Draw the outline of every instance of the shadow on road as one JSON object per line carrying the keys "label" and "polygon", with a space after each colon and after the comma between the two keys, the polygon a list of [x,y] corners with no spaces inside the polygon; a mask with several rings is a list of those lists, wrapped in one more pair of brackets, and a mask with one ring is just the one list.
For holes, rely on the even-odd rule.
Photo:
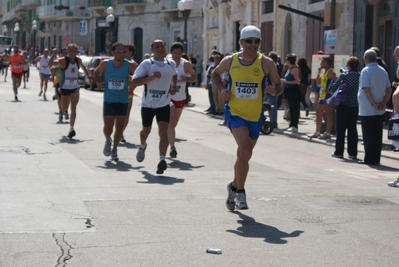
{"label": "shadow on road", "polygon": [[266,243],[277,244],[285,244],[289,241],[284,240],[284,238],[289,238],[296,237],[305,232],[299,230],[288,233],[279,230],[278,228],[257,222],[251,217],[241,213],[237,211],[231,213],[238,214],[241,220],[236,221],[242,225],[236,229],[238,230],[225,230],[228,232],[236,234],[243,237],[254,238],[264,238]]}
{"label": "shadow on road", "polygon": [[104,166],[97,166],[98,168],[107,169],[115,169],[116,171],[127,172],[125,171],[135,170],[139,170],[144,167],[134,167],[130,164],[124,162],[120,160],[118,162],[114,162],[110,160],[104,163]]}
{"label": "shadow on road", "polygon": [[80,143],[89,141],[93,141],[93,139],[84,140],[76,139],[74,138],[70,139],[65,136],[63,136],[60,140],[59,138],[59,143],[77,144]]}
{"label": "shadow on road", "polygon": [[154,175],[150,173],[147,171],[141,171],[144,177],[142,177],[148,181],[138,181],[137,183],[157,184],[166,185],[172,185],[176,183],[184,183],[184,179],[179,178],[175,178],[161,175]]}
{"label": "shadow on road", "polygon": [[193,166],[192,164],[184,162],[177,160],[171,159],[171,163],[170,161],[169,166],[171,168],[182,170],[185,171],[189,171],[194,169],[203,168],[204,166],[205,165]]}
{"label": "shadow on road", "polygon": [[123,142],[119,143],[120,148],[121,147],[125,147],[129,149],[137,149],[139,148],[139,144],[136,144],[127,142],[121,143]]}

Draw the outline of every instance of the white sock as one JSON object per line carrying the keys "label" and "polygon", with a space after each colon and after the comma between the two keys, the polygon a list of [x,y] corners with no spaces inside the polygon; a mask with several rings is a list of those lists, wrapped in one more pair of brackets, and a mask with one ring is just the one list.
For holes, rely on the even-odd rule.
{"label": "white sock", "polygon": [[70,126],[70,132],[74,130],[74,127],[72,126]]}
{"label": "white sock", "polygon": [[160,161],[165,160],[165,156],[160,155],[162,156],[160,156]]}
{"label": "white sock", "polygon": [[143,150],[145,150],[147,146],[147,145],[145,142],[144,144],[140,144],[140,148]]}

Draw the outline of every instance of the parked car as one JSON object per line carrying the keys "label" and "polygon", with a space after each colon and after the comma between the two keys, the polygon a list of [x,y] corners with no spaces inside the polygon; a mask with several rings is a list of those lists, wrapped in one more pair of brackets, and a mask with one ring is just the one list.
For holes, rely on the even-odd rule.
{"label": "parked car", "polygon": [[[87,68],[90,75],[91,76],[93,76],[94,71],[101,62],[106,59],[113,58],[110,56],[93,56],[88,64],[88,66]],[[88,78],[89,77],[85,77],[84,83],[84,87],[86,88],[90,88],[90,90],[96,90],[97,87],[96,84],[92,84]]]}
{"label": "parked car", "polygon": [[[80,67],[79,69],[79,73],[78,82],[81,88],[82,87],[88,88],[85,84],[85,76],[84,72]],[[83,64],[88,70],[88,66],[92,58],[91,56],[79,56],[79,58],[81,58]]]}

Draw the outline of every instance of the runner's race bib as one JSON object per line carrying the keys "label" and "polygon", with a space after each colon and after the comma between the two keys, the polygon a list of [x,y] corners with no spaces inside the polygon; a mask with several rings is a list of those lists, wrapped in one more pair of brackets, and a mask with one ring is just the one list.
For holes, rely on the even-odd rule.
{"label": "runner's race bib", "polygon": [[17,68],[15,69],[20,68],[20,64],[19,63],[15,63],[14,66],[14,68]]}
{"label": "runner's race bib", "polygon": [[125,80],[123,79],[114,79],[110,78],[109,80],[108,78],[108,89],[113,90],[123,90],[125,87]]}
{"label": "runner's race bib", "polygon": [[157,90],[151,90],[149,91],[150,95],[149,93],[150,99],[152,101],[161,101],[161,100],[166,93],[165,91]]}
{"label": "runner's race bib", "polygon": [[258,97],[258,83],[246,82],[241,82],[237,81],[235,84],[235,94],[236,98],[243,99],[257,99]]}

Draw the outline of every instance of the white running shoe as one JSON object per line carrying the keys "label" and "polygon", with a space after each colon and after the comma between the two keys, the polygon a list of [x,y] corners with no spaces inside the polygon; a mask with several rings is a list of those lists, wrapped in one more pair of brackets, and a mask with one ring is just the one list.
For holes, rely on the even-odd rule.
{"label": "white running shoe", "polygon": [[394,181],[392,181],[386,184],[389,186],[392,187],[399,187],[399,177]]}
{"label": "white running shoe", "polygon": [[117,152],[117,149],[113,148],[115,149],[112,149],[111,154],[111,158],[112,160],[117,162],[119,160]]}
{"label": "white running shoe", "polygon": [[318,139],[324,140],[331,139],[331,137],[330,133],[325,132],[317,138],[320,138]]}
{"label": "white running shoe", "polygon": [[235,203],[235,207],[239,210],[245,209],[249,209],[248,208],[246,201],[246,196],[245,192],[237,192],[236,195]]}
{"label": "white running shoe", "polygon": [[316,138],[320,136],[320,132],[317,132],[317,131],[311,135],[308,135],[309,138]]}
{"label": "white running shoe", "polygon": [[147,147],[147,144],[146,144],[144,149],[140,148],[142,147],[140,145],[136,155],[136,159],[138,162],[142,162],[144,160],[145,156],[145,151]]}
{"label": "white running shoe", "polygon": [[111,155],[111,151],[112,139],[108,140],[106,140],[105,143],[103,151],[104,156],[108,156],[107,157]]}

